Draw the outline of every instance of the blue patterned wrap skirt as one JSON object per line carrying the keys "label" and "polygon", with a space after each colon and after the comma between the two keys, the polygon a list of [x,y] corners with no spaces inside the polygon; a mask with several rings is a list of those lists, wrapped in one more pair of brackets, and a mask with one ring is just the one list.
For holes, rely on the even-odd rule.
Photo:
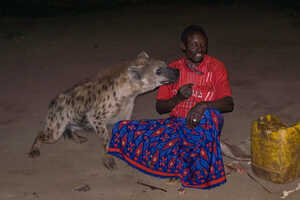
{"label": "blue patterned wrap skirt", "polygon": [[186,128],[186,118],[172,117],[166,119],[150,120],[126,120],[116,123],[112,131],[112,136],[109,147],[108,153],[117,157],[123,160],[133,167],[147,174],[163,178],[178,177],[184,187],[208,189],[218,186],[226,182],[226,179],[221,151],[220,144],[220,135],[223,124],[223,116],[215,109],[210,108],[205,111],[199,125],[193,129]]}

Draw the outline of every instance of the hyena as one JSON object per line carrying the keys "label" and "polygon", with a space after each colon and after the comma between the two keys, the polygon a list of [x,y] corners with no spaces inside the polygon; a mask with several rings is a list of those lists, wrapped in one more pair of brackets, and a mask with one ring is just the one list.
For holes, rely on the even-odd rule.
{"label": "hyena", "polygon": [[[45,121],[42,129],[36,137],[28,155],[33,158],[40,156],[40,145],[43,143],[55,143],[63,135],[68,136],[76,142],[81,143],[86,141],[86,138],[77,134],[75,130],[86,129],[93,129],[97,135],[103,137],[104,141],[105,152],[107,151],[110,135],[107,126],[115,123],[121,120],[130,120],[134,106],[135,98],[141,94],[153,90],[163,84],[168,84],[176,82],[179,76],[179,70],[171,68],[163,61],[152,58],[145,52],[141,52],[134,60],[123,65],[121,69],[103,76],[98,76],[78,84],[55,97],[50,103]],[[114,164],[113,158],[105,154],[104,159],[105,167],[112,168]]]}

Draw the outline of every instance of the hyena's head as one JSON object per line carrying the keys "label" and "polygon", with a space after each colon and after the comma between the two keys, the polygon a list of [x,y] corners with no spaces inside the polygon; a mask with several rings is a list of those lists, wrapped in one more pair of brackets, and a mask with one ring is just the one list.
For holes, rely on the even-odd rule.
{"label": "hyena's head", "polygon": [[144,52],[141,52],[135,61],[131,63],[130,67],[128,69],[129,75],[131,80],[138,84],[138,90],[139,93],[143,93],[149,91],[150,91],[162,85],[167,84],[175,83],[178,80],[179,76],[179,70],[169,67],[166,62],[152,58],[150,58],[148,54]]}

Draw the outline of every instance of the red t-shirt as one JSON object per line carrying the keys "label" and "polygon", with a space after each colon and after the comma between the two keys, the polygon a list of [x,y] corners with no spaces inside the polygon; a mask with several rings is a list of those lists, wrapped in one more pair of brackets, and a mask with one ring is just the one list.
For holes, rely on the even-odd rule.
{"label": "red t-shirt", "polygon": [[223,63],[219,61],[215,58],[206,55],[201,63],[197,68],[200,73],[193,72],[186,66],[185,62],[186,58],[182,58],[169,64],[169,66],[175,68],[179,69],[180,73],[179,79],[176,83],[167,85],[160,86],[158,92],[157,99],[162,100],[166,100],[171,98],[177,94],[178,89],[182,86],[186,84],[192,83],[194,84],[192,88],[193,90],[191,97],[181,102],[172,109],[170,116],[182,117],[186,117],[189,111],[196,103],[201,102],[214,101],[225,97],[226,96],[232,96],[232,95],[228,79],[227,71]]}

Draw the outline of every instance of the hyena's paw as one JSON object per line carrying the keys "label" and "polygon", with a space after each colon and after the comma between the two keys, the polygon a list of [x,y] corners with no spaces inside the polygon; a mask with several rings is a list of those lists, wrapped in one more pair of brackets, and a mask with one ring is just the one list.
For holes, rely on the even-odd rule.
{"label": "hyena's paw", "polygon": [[103,159],[102,160],[104,165],[107,169],[112,170],[116,168],[116,163],[114,159],[111,155],[104,155]]}
{"label": "hyena's paw", "polygon": [[40,156],[40,150],[36,148],[35,148],[31,149],[32,150],[28,153],[28,157],[31,158],[36,158]]}

